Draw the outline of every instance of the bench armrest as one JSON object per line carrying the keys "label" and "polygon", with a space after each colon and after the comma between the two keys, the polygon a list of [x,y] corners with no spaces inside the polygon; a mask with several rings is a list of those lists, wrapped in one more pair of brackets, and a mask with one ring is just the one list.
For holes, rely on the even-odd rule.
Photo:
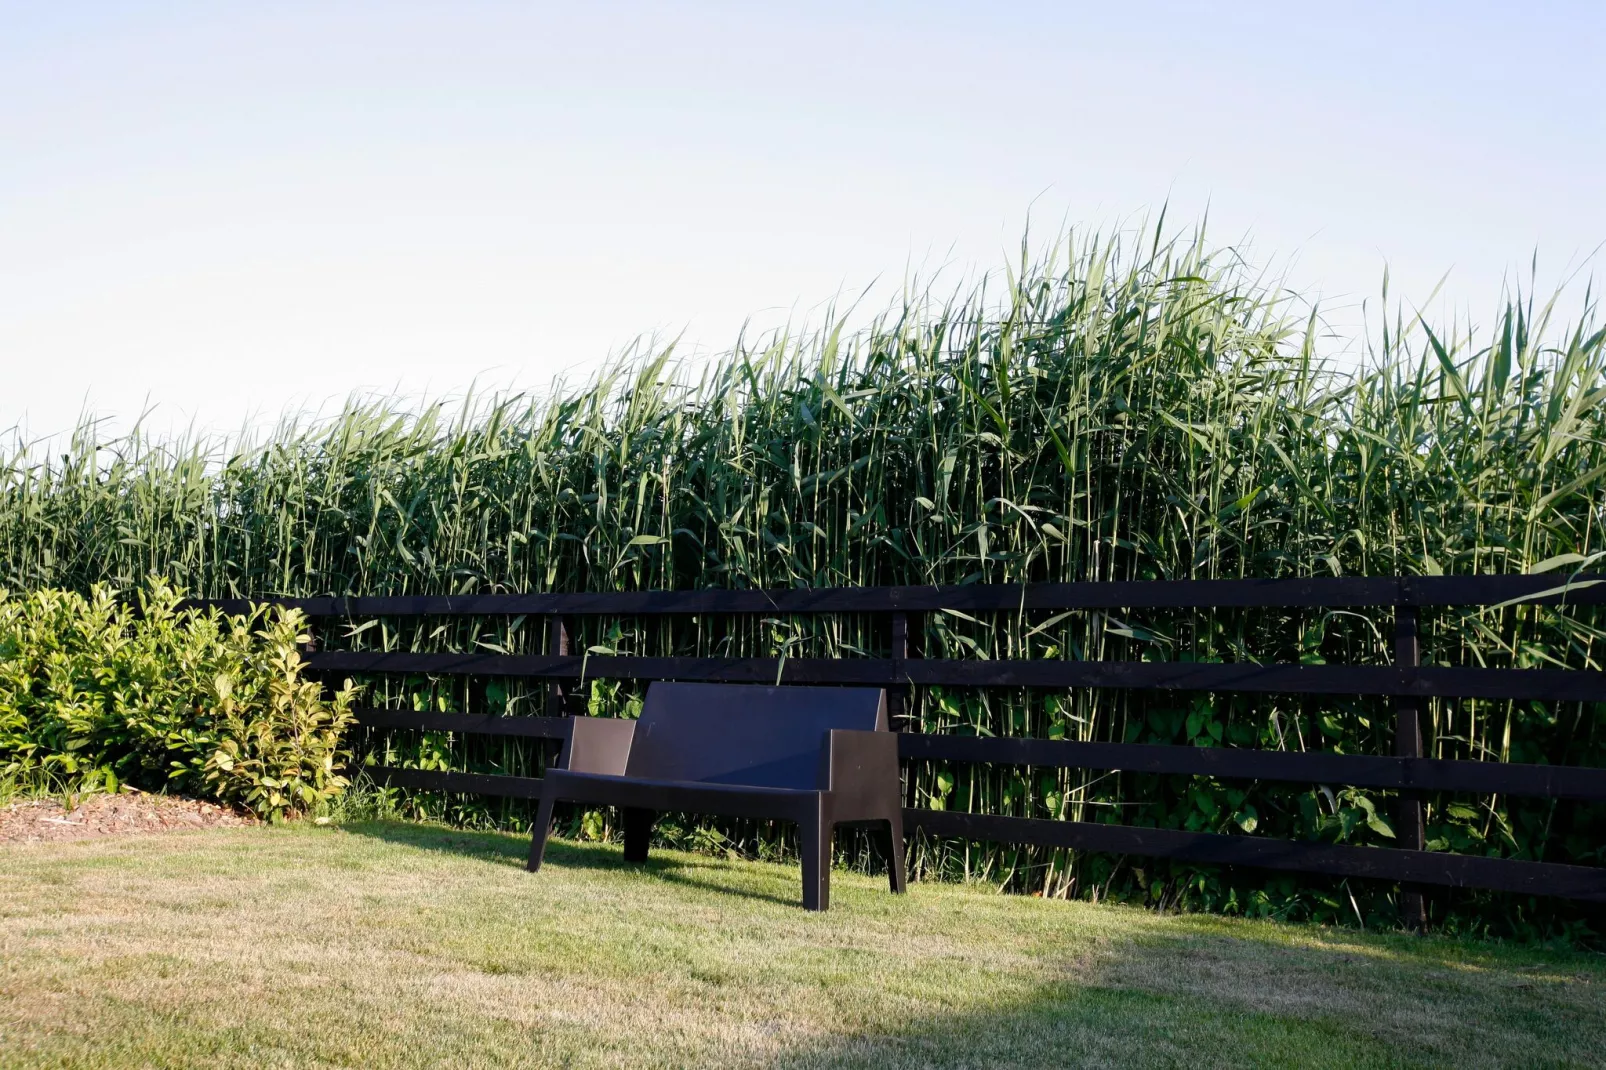
{"label": "bench armrest", "polygon": [[559,758],[560,767],[571,771],[611,775],[624,775],[637,721],[625,719],[581,716],[570,718],[570,732]]}
{"label": "bench armrest", "polygon": [[897,734],[889,731],[831,729],[824,747],[821,786],[836,796],[836,809],[844,820],[889,816],[901,806]]}

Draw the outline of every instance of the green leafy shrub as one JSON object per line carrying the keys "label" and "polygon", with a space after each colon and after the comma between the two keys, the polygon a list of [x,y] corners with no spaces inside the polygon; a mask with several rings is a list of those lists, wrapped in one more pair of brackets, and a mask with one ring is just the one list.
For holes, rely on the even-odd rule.
{"label": "green leafy shrub", "polygon": [[303,679],[298,645],[307,639],[300,611],[262,607],[238,616],[180,608],[181,593],[156,581],[131,604],[101,584],[87,594],[45,589],[17,599],[0,594],[0,776],[62,779],[114,788],[121,782],[218,798],[273,820],[321,808],[345,787],[340,746],[355,692],[349,685],[326,700],[319,684]]}
{"label": "green leafy shrub", "polygon": [[338,748],[344,731],[351,722],[350,706],[355,691],[348,685],[329,702],[323,701],[321,685],[301,678],[298,643],[306,640],[298,610],[296,615],[276,614],[257,635],[264,648],[257,663],[238,673],[221,673],[213,680],[217,702],[217,747],[206,760],[206,778],[220,799],[275,818],[286,813],[320,808],[346,788],[348,781],[336,772],[337,761],[346,755]]}

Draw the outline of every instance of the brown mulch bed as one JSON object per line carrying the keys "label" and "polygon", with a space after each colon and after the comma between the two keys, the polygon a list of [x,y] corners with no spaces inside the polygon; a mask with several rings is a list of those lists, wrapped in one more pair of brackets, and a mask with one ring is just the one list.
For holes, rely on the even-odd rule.
{"label": "brown mulch bed", "polygon": [[70,810],[57,798],[23,802],[0,808],[0,843],[26,843],[73,840],[106,836],[221,827],[239,827],[257,823],[254,818],[206,801],[126,790],[115,794],[80,795]]}

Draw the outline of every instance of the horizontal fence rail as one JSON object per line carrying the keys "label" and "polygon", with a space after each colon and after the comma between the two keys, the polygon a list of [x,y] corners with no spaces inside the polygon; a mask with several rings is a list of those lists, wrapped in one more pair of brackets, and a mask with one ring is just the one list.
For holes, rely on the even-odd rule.
{"label": "horizontal fence rail", "polygon": [[1606,869],[1401,849],[1305,843],[1268,838],[925,810],[905,810],[905,825],[937,836],[1058,847],[1097,852],[1146,855],[1206,864],[1237,865],[1462,888],[1470,888],[1606,902]]}
{"label": "horizontal fence rail", "polygon": [[569,739],[572,720],[566,717],[478,715],[474,714],[421,712],[362,708],[353,711],[357,723],[367,728],[393,730],[409,729],[530,738]]}
{"label": "horizontal fence rail", "polygon": [[914,659],[899,660],[863,658],[811,659],[524,655],[337,651],[310,655],[306,666],[316,672],[499,676],[564,679],[589,678],[879,686],[932,685],[981,687],[1162,689],[1329,695],[1368,695],[1606,702],[1606,672],[1512,669],[1155,662]]}
{"label": "horizontal fence rail", "polygon": [[[1419,719],[1423,699],[1440,698],[1606,703],[1606,672],[1578,670],[1421,666],[1418,651],[1418,614],[1422,608],[1606,604],[1606,575],[1473,577],[1368,577],[1285,580],[1221,580],[774,590],[269,599],[319,618],[544,616],[553,621],[546,655],[333,650],[308,654],[307,669],[322,676],[381,674],[536,678],[550,682],[549,714],[562,712],[573,681],[591,678],[886,686],[896,709],[909,689],[925,686],[1048,689],[1098,688],[1388,697],[1397,708],[1394,756],[902,733],[898,744],[904,761],[931,761],[1339,785],[1397,791],[1398,847],[1364,847],[1095,823],[917,809],[905,811],[905,826],[936,836],[1383,880],[1401,884],[1402,915],[1419,926],[1423,911],[1416,885],[1470,888],[1606,902],[1606,868],[1424,851],[1421,796],[1439,792],[1606,802],[1606,769],[1424,758]],[[942,610],[983,613],[1151,608],[1203,609],[1393,607],[1394,665],[928,659],[909,656],[910,618]],[[711,658],[573,654],[565,618],[587,616],[885,613],[891,617],[892,658]],[[415,730],[565,741],[573,724],[569,718],[361,709],[356,723],[374,731]],[[540,796],[540,778],[369,766],[367,771],[392,787],[528,799]],[[242,599],[190,602],[235,613],[253,604]]]}
{"label": "horizontal fence rail", "polygon": [[191,600],[186,604],[242,613],[261,601],[300,608],[310,617],[585,615],[619,616],[718,613],[832,614],[866,612],[929,612],[947,609],[978,612],[1123,608],[1309,608],[1491,606],[1519,600],[1535,604],[1600,604],[1606,601],[1606,575],[1535,575],[1448,577],[1184,580],[801,589],[653,591],[648,592],[386,596]]}

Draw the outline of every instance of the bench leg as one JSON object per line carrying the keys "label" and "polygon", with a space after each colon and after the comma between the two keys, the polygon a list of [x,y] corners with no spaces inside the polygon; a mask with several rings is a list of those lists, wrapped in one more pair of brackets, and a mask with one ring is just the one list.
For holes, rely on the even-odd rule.
{"label": "bench leg", "polygon": [[653,810],[625,807],[622,813],[624,838],[624,860],[631,862],[644,862],[648,859],[649,845],[652,826],[656,815]]}
{"label": "bench leg", "polygon": [[833,842],[834,825],[823,801],[816,812],[799,822],[799,847],[802,860],[803,906],[809,911],[826,911],[829,907],[829,890]]}
{"label": "bench leg", "polygon": [[886,822],[886,829],[879,833],[882,843],[882,847],[887,859],[890,889],[893,894],[901,894],[906,892],[905,848],[901,815]]}
{"label": "bench leg", "polygon": [[550,828],[555,799],[543,792],[538,808],[538,812],[532,831],[532,838],[527,865],[528,872],[537,872],[541,865]]}

